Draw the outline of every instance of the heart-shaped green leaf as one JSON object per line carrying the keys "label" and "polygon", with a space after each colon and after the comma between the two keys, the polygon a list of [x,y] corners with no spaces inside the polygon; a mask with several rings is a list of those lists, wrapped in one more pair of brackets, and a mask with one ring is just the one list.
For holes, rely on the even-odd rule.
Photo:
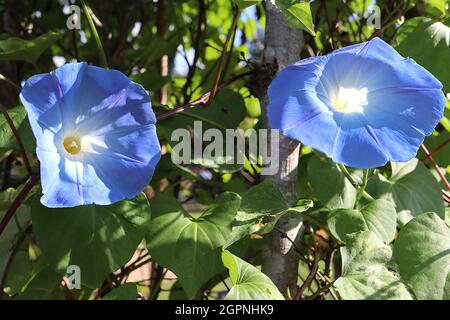
{"label": "heart-shaped green leaf", "polygon": [[149,227],[148,238],[148,249],[153,259],[160,264],[168,268],[176,274],[189,298],[193,298],[203,284],[213,276],[224,269],[220,259],[221,246],[225,244],[230,236],[232,223],[239,207],[241,198],[236,193],[223,193],[209,209],[196,218],[192,216],[182,208],[175,198],[165,195],[157,195],[151,202],[153,217]]}
{"label": "heart-shaped green leaf", "polygon": [[402,225],[406,224],[409,220],[418,215],[425,212],[436,212],[440,217],[444,217],[444,204],[442,197],[440,185],[430,171],[417,159],[403,163],[391,163],[392,167],[392,174],[388,179],[380,174],[369,180],[368,190],[371,195],[376,198],[381,198],[392,202],[397,212],[398,218],[398,222]]}
{"label": "heart-shaped green leaf", "polygon": [[443,220],[433,213],[425,213],[416,217],[403,227],[398,236],[394,244],[393,253],[394,260],[398,267],[399,273],[402,279],[411,289],[418,299],[439,299],[450,300],[450,229]]}
{"label": "heart-shaped green leaf", "polygon": [[392,240],[396,230],[396,212],[391,202],[380,199],[371,202],[365,206],[358,210],[346,209],[339,209],[332,211],[328,214],[327,222],[332,235],[342,242],[345,242],[347,235],[357,232],[368,230],[370,230],[376,234],[384,243],[388,243]]}
{"label": "heart-shaped green leaf", "polygon": [[91,288],[99,287],[108,274],[115,271],[129,261],[145,234],[144,226],[150,218],[150,210],[146,196],[142,194],[133,199],[106,206],[100,206],[94,205],[60,209],[45,208],[36,198],[31,206],[31,213],[33,225],[33,229],[43,253],[51,265],[61,274],[65,274],[68,265],[77,265],[81,271],[81,283]]}
{"label": "heart-shaped green leaf", "polygon": [[20,38],[10,37],[4,37],[0,38],[0,60],[21,60],[26,61],[32,64],[36,64],[36,62],[43,52],[61,37],[60,33],[52,32],[40,36],[32,40],[24,40]]}
{"label": "heart-shaped green leaf", "polygon": [[304,212],[313,206],[313,202],[308,199],[299,200],[294,207],[290,207],[277,187],[272,180],[266,179],[261,183],[251,188],[242,195],[242,201],[234,223],[232,233],[225,247],[226,247],[252,233],[257,233],[264,234],[270,232],[273,228],[278,220],[284,215],[289,214],[296,214]]}
{"label": "heart-shaped green leaf", "polygon": [[364,231],[362,232],[349,235],[346,240],[346,246],[341,248],[341,252],[343,268],[342,275],[334,284],[343,299],[350,300],[358,300],[362,299],[375,300],[397,299],[404,300],[411,300],[412,298],[405,286],[395,274],[387,269],[386,265],[391,258],[392,252],[390,248],[386,245],[371,231]]}
{"label": "heart-shaped green leaf", "polygon": [[443,83],[445,92],[450,92],[450,73],[447,68],[441,67],[448,64],[450,54],[450,21],[444,22],[437,21],[424,17],[417,17],[407,21],[401,25],[397,33],[397,37],[398,47],[396,48],[401,54],[412,58],[418,63],[426,68],[438,78]]}
{"label": "heart-shaped green leaf", "polygon": [[278,289],[266,275],[252,265],[230,253],[230,252],[226,250],[222,252],[222,260],[225,267],[229,270],[230,278],[233,284],[233,286],[225,298],[228,300],[284,300],[284,298],[281,294]]}

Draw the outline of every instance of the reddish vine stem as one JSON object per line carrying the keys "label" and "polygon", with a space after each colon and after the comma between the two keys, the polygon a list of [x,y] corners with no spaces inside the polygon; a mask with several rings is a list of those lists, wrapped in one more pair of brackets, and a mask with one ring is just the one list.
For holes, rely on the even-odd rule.
{"label": "reddish vine stem", "polygon": [[32,228],[31,222],[27,227],[20,235],[18,239],[15,243],[8,256],[5,267],[1,276],[0,283],[0,298],[1,300],[1,295],[5,286],[5,284],[14,259],[19,251],[20,248],[24,241],[31,232]]}
{"label": "reddish vine stem", "polygon": [[423,157],[422,161],[425,161],[429,159],[430,157],[434,155],[440,150],[444,147],[450,142],[450,138],[449,138],[437,146],[437,147],[430,151],[429,155],[427,155],[424,157]]}
{"label": "reddish vine stem", "polygon": [[32,175],[30,180],[28,181],[20,192],[16,197],[11,205],[0,222],[0,237],[1,235],[11,219],[14,215],[17,210],[25,199],[28,194],[39,179],[39,174],[34,174],[36,175]]}
{"label": "reddish vine stem", "polygon": [[318,251],[316,250],[314,253],[314,259],[309,273],[307,277],[301,286],[299,287],[297,292],[294,298],[294,300],[299,300],[303,299],[303,295],[305,290],[311,285],[314,280],[319,267],[320,256]]}
{"label": "reddish vine stem", "polygon": [[450,204],[450,195],[444,190],[442,190],[443,198],[446,203]]}
{"label": "reddish vine stem", "polygon": [[24,147],[23,143],[17,130],[5,107],[4,108],[1,104],[0,106],[0,110],[8,124],[16,140],[20,151],[27,171],[30,176],[33,174],[31,166]]}
{"label": "reddish vine stem", "polygon": [[0,81],[4,81],[19,92],[20,94],[21,90],[21,87],[6,77],[2,74],[0,74]]}
{"label": "reddish vine stem", "polygon": [[227,35],[219,61],[216,71],[211,91],[210,90],[210,95],[206,104],[206,106],[209,106],[215,97],[216,93],[217,93],[220,80],[222,75],[222,71],[225,58],[228,51],[228,47],[231,39],[232,39],[233,34],[239,20],[240,13],[240,9],[236,9],[233,18],[232,24],[230,29]]}
{"label": "reddish vine stem", "polygon": [[[157,119],[159,121],[166,119],[172,116],[183,112],[188,109],[197,105],[201,105],[205,106],[210,99],[211,91],[208,91],[199,98],[192,101],[184,105],[175,108],[169,111],[158,116]],[[216,93],[234,82],[246,76],[255,73],[252,71],[248,71],[250,72],[245,72],[235,76],[229,79],[218,86]]]}
{"label": "reddish vine stem", "polygon": [[448,190],[450,191],[450,184],[443,173],[441,172],[440,168],[433,158],[432,156],[424,144],[421,144],[421,149],[423,150],[427,157],[432,163],[436,171],[443,182]]}

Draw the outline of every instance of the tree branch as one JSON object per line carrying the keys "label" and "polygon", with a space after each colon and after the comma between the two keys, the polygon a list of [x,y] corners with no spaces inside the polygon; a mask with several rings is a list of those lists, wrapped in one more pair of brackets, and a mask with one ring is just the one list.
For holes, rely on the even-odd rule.
{"label": "tree branch", "polygon": [[[285,297],[289,297],[288,292],[293,293],[297,287],[297,280],[299,256],[289,239],[293,239],[294,244],[298,242],[302,234],[303,220],[299,215],[291,215],[287,214],[278,220],[277,228],[288,237],[280,237],[278,232],[272,232],[265,237],[266,247],[264,253],[264,262],[262,266],[262,271],[269,276]],[[281,11],[270,1],[266,1],[266,18],[267,16],[263,65],[271,66],[278,72],[286,66],[299,60],[303,42],[303,34],[301,30],[289,28],[283,18]],[[265,177],[273,180],[280,190],[288,203],[293,204],[297,199],[297,173],[300,143],[285,136],[280,135],[279,146],[279,171],[274,175]],[[260,87],[256,90],[263,106],[268,107],[267,86],[274,74],[270,67],[265,69],[267,74],[261,75]]]}
{"label": "tree branch", "polygon": [[[201,105],[205,106],[210,99],[211,91],[208,91],[199,98],[187,103],[187,104],[177,107],[167,112],[157,116],[157,120],[160,121],[168,118],[179,113],[181,113],[188,109],[197,105]],[[229,79],[221,84],[217,87],[216,93],[232,83],[241,79],[246,76],[254,73],[250,71],[249,72],[245,72],[235,76]]]}

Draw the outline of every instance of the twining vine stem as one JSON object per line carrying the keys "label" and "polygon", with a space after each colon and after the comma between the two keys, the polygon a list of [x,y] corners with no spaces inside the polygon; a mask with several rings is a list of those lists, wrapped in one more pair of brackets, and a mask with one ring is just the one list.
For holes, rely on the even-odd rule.
{"label": "twining vine stem", "polygon": [[17,130],[14,124],[5,107],[3,107],[0,103],[0,111],[3,115],[9,126],[15,138],[20,151],[23,159],[24,164],[26,168],[28,175],[32,175],[33,174],[30,162],[27,156],[23,143]]}
{"label": "twining vine stem", "polygon": [[0,222],[0,237],[7,225],[15,213],[22,203],[26,198],[28,194],[39,179],[39,174],[35,174],[31,176],[31,177],[17,196],[12,203],[5,214]]}
{"label": "twining vine stem", "polygon": [[360,201],[363,196],[363,192],[364,193],[367,186],[368,179],[369,173],[369,169],[364,169],[363,172],[363,182],[357,194],[356,200],[355,201],[354,208],[356,209]]}
{"label": "twining vine stem", "polygon": [[101,65],[105,68],[107,69],[109,68],[104,50],[101,40],[99,36],[91,15],[91,10],[89,6],[87,4],[85,0],[81,0],[81,4],[84,12],[89,24],[96,43],[100,60]]}
{"label": "twining vine stem", "polygon": [[3,291],[9,272],[11,269],[12,263],[17,254],[18,253],[21,246],[29,234],[31,233],[32,227],[31,223],[30,223],[25,230],[22,231],[19,237],[13,246],[6,261],[6,264],[0,279],[0,293],[3,293]]}
{"label": "twining vine stem", "polygon": [[366,200],[373,201],[375,200],[372,196],[365,191],[365,185],[363,189],[363,187],[358,185],[349,172],[346,167],[342,164],[337,164],[338,167],[345,176],[349,181],[357,190],[361,195],[362,198],[363,196]]}
{"label": "twining vine stem", "polygon": [[235,12],[233,16],[233,20],[225,42],[223,48],[217,67],[211,91],[210,90],[210,95],[206,104],[206,106],[209,106],[215,97],[217,92],[219,83],[222,75],[223,65],[227,54],[230,41],[232,39],[234,31],[236,28],[240,15],[240,10],[235,8]]}
{"label": "twining vine stem", "polygon": [[450,143],[450,138],[440,144],[432,150],[428,153],[430,154],[422,158],[422,161],[425,161],[429,159],[449,143]]}
{"label": "twining vine stem", "polygon": [[14,88],[19,92],[21,91],[20,85],[19,87],[16,83],[15,83],[6,77],[2,74],[0,74],[0,80],[4,81],[10,85],[10,86]]}
{"label": "twining vine stem", "polygon": [[436,171],[444,184],[449,191],[450,191],[450,184],[443,173],[441,172],[440,168],[433,158],[432,156],[424,144],[421,144],[421,148],[426,155],[426,158],[431,161]]}
{"label": "twining vine stem", "polygon": [[[176,107],[169,111],[158,116],[157,115],[157,120],[160,121],[168,118],[179,113],[181,113],[192,107],[199,105],[206,106],[209,100],[210,102],[211,91],[208,91],[199,98],[192,101],[182,106]],[[237,75],[225,81],[216,88],[216,93],[234,82],[254,73],[253,71],[249,71]]]}

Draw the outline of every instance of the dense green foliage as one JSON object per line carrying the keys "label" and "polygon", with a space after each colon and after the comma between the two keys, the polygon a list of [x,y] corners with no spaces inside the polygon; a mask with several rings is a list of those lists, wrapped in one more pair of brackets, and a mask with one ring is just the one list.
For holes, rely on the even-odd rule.
{"label": "dense green foliage", "polygon": [[[450,195],[442,176],[449,177],[450,170],[450,101],[440,125],[424,142],[432,157],[422,151],[409,163],[393,163],[367,172],[339,167],[320,153],[302,145],[298,179],[298,202],[289,205],[272,180],[262,180],[261,166],[246,162],[235,165],[222,164],[218,159],[194,159],[190,165],[172,163],[170,154],[176,142],[171,140],[171,133],[178,128],[192,129],[194,120],[202,120],[204,129],[262,128],[265,124],[259,75],[267,71],[261,63],[266,19],[263,1],[230,0],[148,1],[89,1],[85,4],[90,6],[109,67],[123,72],[150,92],[155,113],[161,115],[202,97],[218,84],[220,89],[209,107],[195,106],[159,121],[157,127],[163,155],[150,184],[139,197],[109,206],[88,206],[65,209],[49,209],[39,203],[40,187],[38,182],[26,196],[0,236],[0,299],[136,299],[138,293],[149,299],[282,299],[286,297],[304,299],[450,299]],[[379,36],[404,55],[412,58],[432,72],[443,84],[445,93],[450,92],[450,13],[448,0],[423,0],[375,1],[380,10],[380,28],[367,22],[373,14],[373,0],[286,1],[275,0],[289,26],[304,30],[304,41],[300,60]],[[12,120],[21,138],[34,172],[38,172],[38,162],[34,154],[35,143],[24,109],[19,103],[17,85],[32,75],[53,70],[59,61],[85,61],[97,65],[103,64],[96,39],[85,13],[81,10],[81,29],[69,30],[65,25],[72,12],[57,1],[0,0],[0,104]],[[277,232],[276,222],[285,214],[301,215],[305,222],[303,240],[295,249],[299,254],[298,292],[280,292],[272,281],[260,271],[266,235]],[[1,169],[0,218],[4,217],[21,190],[30,184],[24,156],[7,121],[3,117],[0,121],[0,152]],[[81,289],[68,288],[67,272],[70,264],[81,268]],[[364,191],[376,200],[363,196]]]}

